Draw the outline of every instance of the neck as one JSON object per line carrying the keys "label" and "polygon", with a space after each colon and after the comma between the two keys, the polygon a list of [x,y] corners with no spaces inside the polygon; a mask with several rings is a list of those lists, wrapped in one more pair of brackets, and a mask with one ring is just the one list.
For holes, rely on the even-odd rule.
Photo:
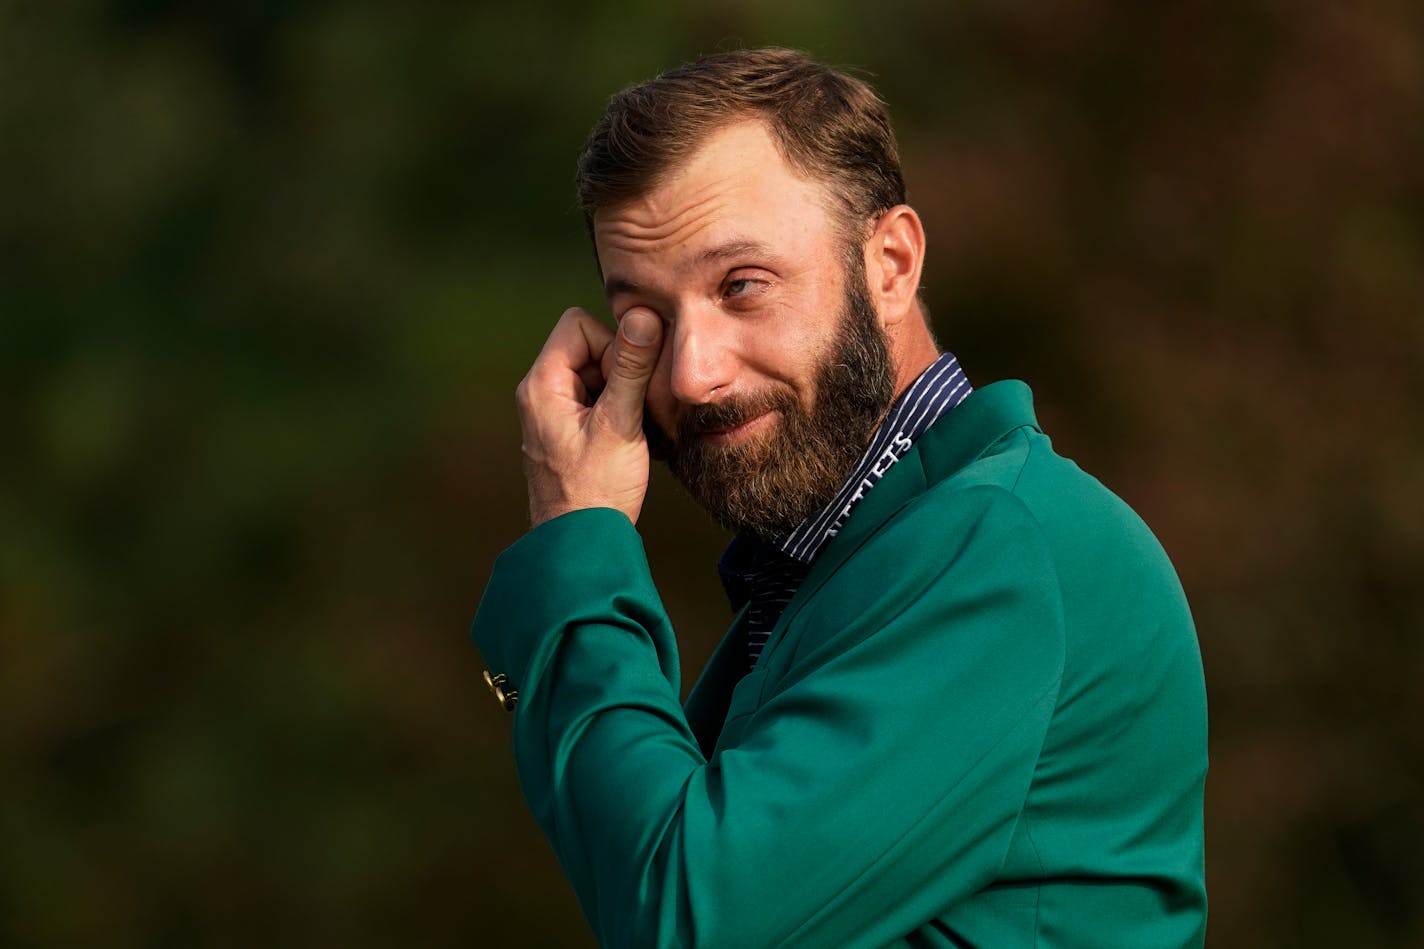
{"label": "neck", "polygon": [[892,364],[896,367],[895,394],[896,399],[938,358],[940,352],[922,314],[919,318],[909,318],[900,325],[900,332],[890,334],[889,347]]}

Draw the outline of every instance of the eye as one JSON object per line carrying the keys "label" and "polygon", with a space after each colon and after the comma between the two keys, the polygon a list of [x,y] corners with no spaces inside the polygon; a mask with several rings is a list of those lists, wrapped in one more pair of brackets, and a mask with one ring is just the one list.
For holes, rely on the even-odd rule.
{"label": "eye", "polygon": [[749,277],[730,279],[723,286],[723,298],[747,298],[763,292],[767,286],[767,281]]}

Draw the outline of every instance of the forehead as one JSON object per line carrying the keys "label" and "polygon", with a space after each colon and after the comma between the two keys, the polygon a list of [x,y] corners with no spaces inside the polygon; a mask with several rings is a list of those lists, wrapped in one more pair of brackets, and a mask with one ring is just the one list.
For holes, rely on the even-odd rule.
{"label": "forehead", "polygon": [[707,249],[730,243],[765,243],[788,255],[813,253],[829,240],[831,220],[825,187],[800,175],[786,163],[763,122],[749,119],[718,131],[650,192],[624,204],[598,211],[594,217],[594,241],[605,273],[657,259],[662,266],[671,266],[683,258],[702,256]]}

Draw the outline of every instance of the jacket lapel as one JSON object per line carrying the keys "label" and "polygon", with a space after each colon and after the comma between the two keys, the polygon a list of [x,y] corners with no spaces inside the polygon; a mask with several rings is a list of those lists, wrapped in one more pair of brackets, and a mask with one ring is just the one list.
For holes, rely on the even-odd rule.
{"label": "jacket lapel", "polygon": [[895,464],[854,509],[838,534],[826,544],[803,582],[789,602],[771,633],[758,661],[758,665],[765,663],[782,638],[782,632],[804,605],[835,572],[892,516],[904,505],[923,492],[926,486],[926,477],[918,444]]}
{"label": "jacket lapel", "polygon": [[1030,390],[1022,381],[1006,380],[977,390],[933,425],[856,506],[840,532],[825,547],[773,629],[757,663],[763,665],[782,639],[782,632],[811,597],[839,570],[882,525],[932,484],[953,475],[1015,429],[1028,425],[1037,428]]}

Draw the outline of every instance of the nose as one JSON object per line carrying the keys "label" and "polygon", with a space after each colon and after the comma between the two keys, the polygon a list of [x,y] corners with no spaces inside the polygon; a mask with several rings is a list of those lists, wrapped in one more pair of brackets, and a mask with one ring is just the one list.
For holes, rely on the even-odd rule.
{"label": "nose", "polygon": [[737,363],[734,345],[734,329],[724,315],[689,307],[678,313],[672,324],[672,330],[666,355],[669,364],[670,388],[674,397],[683,404],[698,405],[712,402],[716,391],[730,385],[735,378]]}

